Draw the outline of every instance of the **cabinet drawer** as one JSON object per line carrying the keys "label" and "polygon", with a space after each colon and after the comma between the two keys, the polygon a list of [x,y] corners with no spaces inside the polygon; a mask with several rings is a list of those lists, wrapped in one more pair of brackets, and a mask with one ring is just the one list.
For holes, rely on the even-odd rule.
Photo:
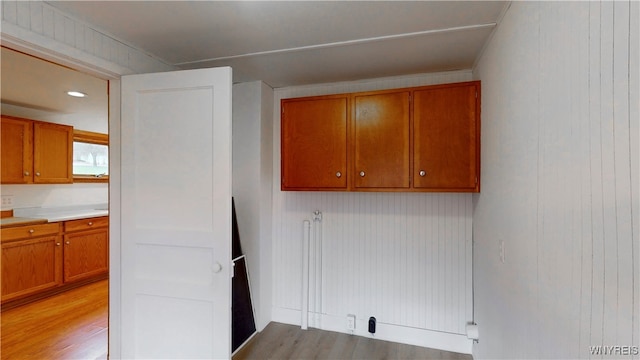
{"label": "cabinet drawer", "polygon": [[105,216],[106,217],[100,217],[83,219],[67,221],[64,222],[64,232],[72,232],[76,231],[87,230],[95,228],[108,227],[109,223],[109,219]]}
{"label": "cabinet drawer", "polygon": [[60,229],[59,223],[50,223],[46,224],[43,224],[10,228],[0,230],[0,235],[3,242],[22,239],[26,239],[38,237],[48,235],[55,235],[59,233]]}

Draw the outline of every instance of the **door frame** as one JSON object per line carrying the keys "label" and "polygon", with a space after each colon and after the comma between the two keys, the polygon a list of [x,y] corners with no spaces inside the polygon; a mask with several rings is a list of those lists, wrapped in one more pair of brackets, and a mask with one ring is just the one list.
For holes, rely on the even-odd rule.
{"label": "door frame", "polygon": [[109,117],[108,115],[110,143],[109,149],[110,165],[109,200],[109,285],[108,314],[108,357],[114,359],[121,358],[121,273],[121,204],[120,199],[121,189],[120,185],[121,173],[121,149],[120,78],[124,75],[134,74],[134,72],[117,64],[101,59],[69,46],[62,46],[32,35],[39,34],[21,33],[21,38],[2,32],[2,45],[6,47],[74,69],[108,81]]}

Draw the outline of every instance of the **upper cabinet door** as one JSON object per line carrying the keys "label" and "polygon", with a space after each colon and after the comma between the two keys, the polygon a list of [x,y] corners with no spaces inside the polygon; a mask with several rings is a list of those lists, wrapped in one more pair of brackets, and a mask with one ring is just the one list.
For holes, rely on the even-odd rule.
{"label": "upper cabinet door", "polygon": [[64,125],[48,123],[34,122],[34,183],[73,183],[72,169],[73,147],[73,127]]}
{"label": "upper cabinet door", "polygon": [[479,191],[479,176],[480,82],[470,82],[458,84],[438,86],[414,91],[414,159],[413,176],[415,188],[427,188],[431,191]]}
{"label": "upper cabinet door", "polygon": [[26,120],[11,118],[3,116],[1,120],[1,151],[1,182],[4,184],[23,184],[32,182],[33,146],[33,122]]}
{"label": "upper cabinet door", "polygon": [[282,190],[347,190],[347,148],[348,100],[347,96],[337,96],[326,96],[298,99],[288,99],[282,101],[281,144],[281,162]]}
{"label": "upper cabinet door", "polygon": [[410,112],[409,91],[402,91],[398,92],[390,92],[355,95],[354,144],[354,188],[409,188],[410,165]]}

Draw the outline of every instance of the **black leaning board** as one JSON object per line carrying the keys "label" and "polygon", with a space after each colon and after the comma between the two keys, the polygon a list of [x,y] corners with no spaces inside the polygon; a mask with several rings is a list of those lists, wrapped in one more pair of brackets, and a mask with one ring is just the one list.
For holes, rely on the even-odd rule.
{"label": "black leaning board", "polygon": [[[246,256],[234,261],[234,276],[232,280],[232,352],[234,351],[256,332],[256,328],[251,300],[246,263]],[[232,200],[232,250],[233,258],[235,259],[242,255],[234,201]]]}
{"label": "black leaning board", "polygon": [[236,259],[243,254],[242,252],[239,233],[234,199],[232,197],[232,259]]}
{"label": "black leaning board", "polygon": [[234,276],[232,283],[232,351],[234,351],[256,332],[256,329],[251,301],[245,260],[247,259],[243,257],[235,261]]}

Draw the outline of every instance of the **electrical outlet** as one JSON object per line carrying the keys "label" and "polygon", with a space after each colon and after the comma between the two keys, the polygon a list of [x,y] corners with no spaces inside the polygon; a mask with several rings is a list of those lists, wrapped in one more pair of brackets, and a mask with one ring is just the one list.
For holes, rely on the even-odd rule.
{"label": "electrical outlet", "polygon": [[9,209],[13,207],[14,203],[14,196],[12,195],[1,195],[1,207],[4,209]]}
{"label": "electrical outlet", "polygon": [[347,330],[354,331],[356,327],[356,319],[355,315],[351,314],[348,314],[347,317]]}

